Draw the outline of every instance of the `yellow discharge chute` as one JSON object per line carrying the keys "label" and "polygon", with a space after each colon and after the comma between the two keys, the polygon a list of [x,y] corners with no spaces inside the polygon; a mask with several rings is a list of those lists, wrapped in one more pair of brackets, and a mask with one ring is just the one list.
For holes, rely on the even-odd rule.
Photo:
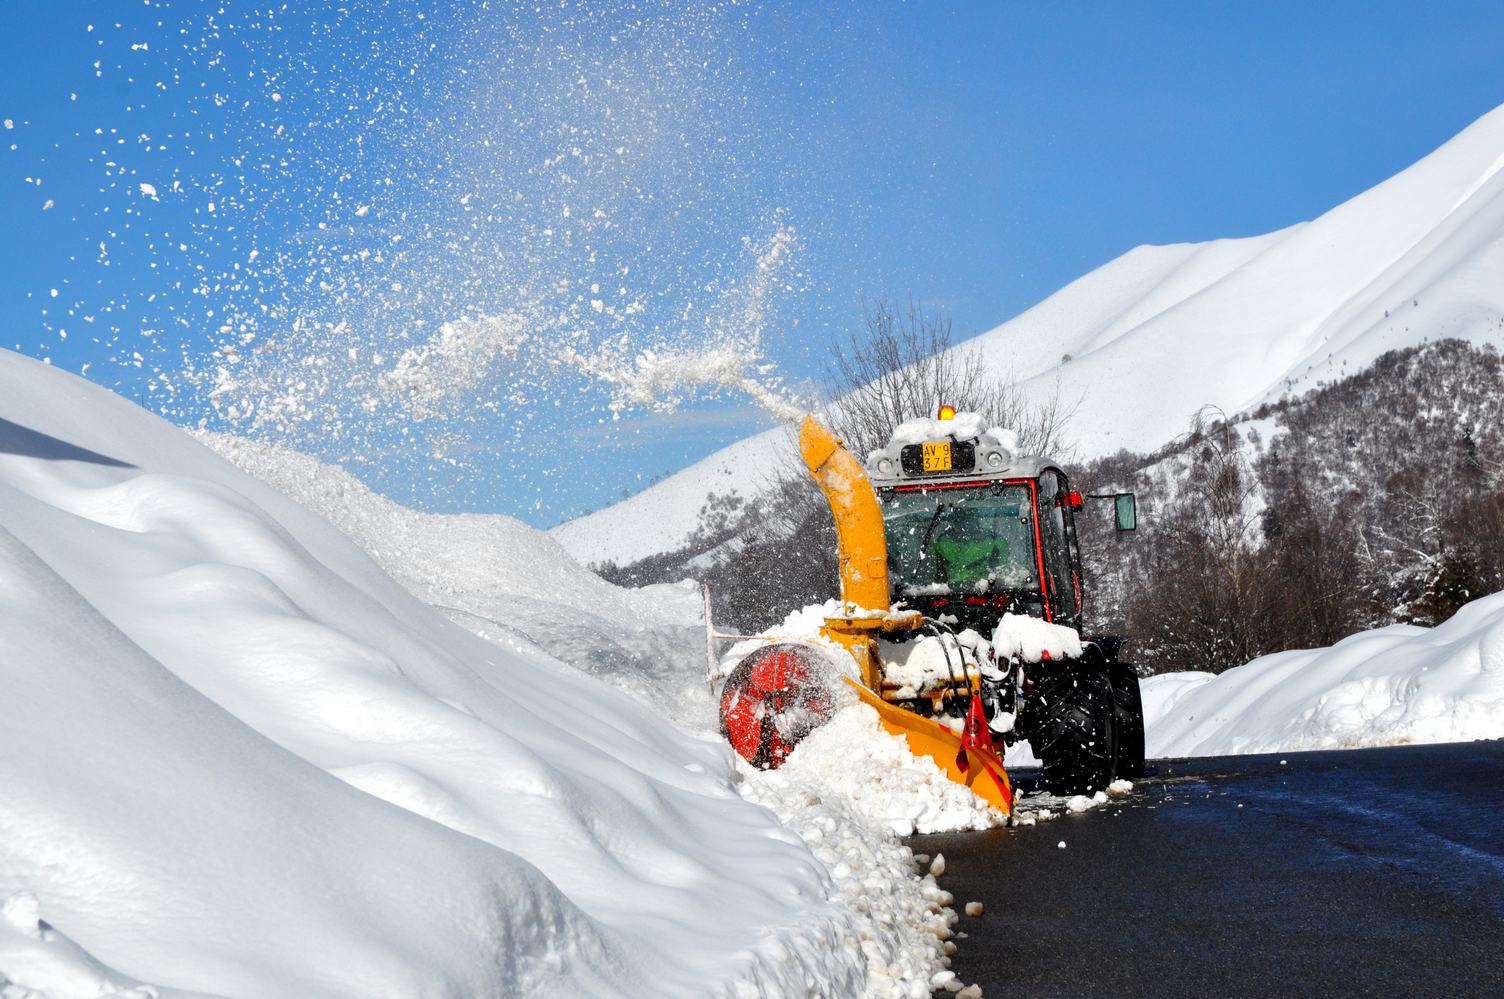
{"label": "yellow discharge chute", "polygon": [[978,710],[961,732],[883,699],[883,670],[875,639],[876,634],[915,631],[923,625],[922,615],[915,611],[891,612],[883,520],[877,497],[859,462],[823,424],[808,415],[801,428],[800,447],[803,460],[831,507],[838,536],[842,613],[827,618],[821,632],[829,639],[847,649],[856,662],[862,683],[851,682],[863,701],[875,709],[887,731],[905,739],[914,754],[932,758],[951,779],[966,786],[1006,814],[1012,811],[1012,789],[1001,759],[992,748],[989,734]]}

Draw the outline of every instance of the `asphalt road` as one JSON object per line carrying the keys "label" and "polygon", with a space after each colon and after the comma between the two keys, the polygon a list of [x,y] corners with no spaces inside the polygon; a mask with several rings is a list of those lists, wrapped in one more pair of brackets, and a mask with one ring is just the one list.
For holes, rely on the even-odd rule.
{"label": "asphalt road", "polygon": [[983,915],[961,918],[953,969],[964,982],[982,984],[985,996],[1232,996],[1261,995],[1504,996],[1504,741],[1449,745],[1165,761],[1124,800],[1032,827],[913,838],[916,852],[945,854],[948,869],[940,881],[957,902],[983,901]]}

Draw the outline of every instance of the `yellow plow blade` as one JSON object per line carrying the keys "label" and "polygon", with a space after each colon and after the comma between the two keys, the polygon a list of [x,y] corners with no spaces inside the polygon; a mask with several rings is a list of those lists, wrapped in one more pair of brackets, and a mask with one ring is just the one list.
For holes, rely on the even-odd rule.
{"label": "yellow plow blade", "polygon": [[961,736],[946,726],[886,701],[868,688],[848,677],[846,681],[855,689],[861,700],[876,710],[885,729],[894,735],[903,737],[914,755],[931,757],[952,781],[963,785],[1005,814],[1011,815],[1013,810],[1013,792],[1003,761],[997,753],[979,746],[966,747]]}

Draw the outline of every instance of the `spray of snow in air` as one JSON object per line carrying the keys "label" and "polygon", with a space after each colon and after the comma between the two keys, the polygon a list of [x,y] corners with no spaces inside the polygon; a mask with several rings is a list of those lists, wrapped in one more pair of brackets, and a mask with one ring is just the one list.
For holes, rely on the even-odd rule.
{"label": "spray of snow in air", "polygon": [[630,405],[668,410],[697,395],[735,388],[753,400],[779,420],[799,420],[805,409],[790,402],[761,356],[761,344],[782,269],[788,265],[795,244],[794,231],[787,226],[779,228],[757,257],[749,280],[723,303],[724,313],[712,315],[703,337],[691,338],[686,346],[633,351],[630,338],[606,345],[591,358],[568,351],[564,359],[577,369],[614,387],[611,408],[615,413]]}
{"label": "spray of snow in air", "polygon": [[[107,277],[129,256],[147,261],[150,285],[101,282],[96,289],[65,288],[48,322],[87,329],[110,360],[143,373],[145,392],[169,418],[263,435],[335,460],[404,469],[409,478],[450,462],[465,465],[467,479],[493,473],[497,452],[555,454],[547,438],[618,419],[629,410],[669,410],[699,400],[749,398],[780,420],[800,412],[763,352],[768,335],[782,332],[778,309],[804,288],[796,234],[775,175],[757,170],[773,143],[750,100],[760,68],[739,50],[761,14],[754,6],[565,2],[544,12],[493,4],[428,10],[401,2],[376,10],[319,4],[216,11],[154,4],[98,30],[97,95],[129,89],[124,128],[79,128],[78,140],[102,177],[89,250]],[[507,475],[546,463],[513,461]]]}

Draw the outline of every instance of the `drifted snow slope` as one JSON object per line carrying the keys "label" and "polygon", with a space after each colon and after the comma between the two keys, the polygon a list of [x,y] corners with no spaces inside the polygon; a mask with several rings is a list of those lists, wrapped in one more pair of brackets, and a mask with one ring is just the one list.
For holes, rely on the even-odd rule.
{"label": "drifted snow slope", "polygon": [[1158,758],[1311,750],[1504,738],[1504,593],[1478,599],[1434,630],[1399,624],[1354,635],[1329,648],[1285,652],[1264,657],[1217,676],[1204,673],[1177,673],[1151,677],[1143,682],[1147,753]]}
{"label": "drifted snow slope", "polygon": [[553,538],[510,517],[480,514],[429,514],[408,509],[372,491],[348,472],[298,452],[233,435],[200,432],[199,439],[240,468],[334,524],[408,590],[464,628],[503,645],[540,651],[644,696],[687,729],[714,728],[715,706],[704,685],[685,673],[706,659],[700,590],[693,582],[631,589],[611,585],[577,563]]}
{"label": "drifted snow slope", "polygon": [[[826,900],[831,884],[802,843],[731,789],[728,750],[670,729],[639,699],[605,686],[521,641],[511,650],[460,629],[404,590],[336,529],[132,404],[55,369],[0,351],[0,673],[6,693],[0,758],[0,898],[35,893],[43,919],[120,979],[226,996],[725,994],[740,979],[774,992],[859,991],[862,956]],[[5,945],[0,982],[41,982],[43,950]]]}
{"label": "drifted snow slope", "polygon": [[[988,364],[1038,398],[1058,390],[1079,409],[1069,429],[1086,458],[1125,448],[1150,451],[1183,432],[1193,411],[1210,403],[1232,413],[1359,369],[1383,352],[1445,337],[1501,342],[1504,332],[1504,107],[1489,113],[1409,169],[1309,222],[1257,237],[1138,248],[1086,275],[1006,324],[953,349],[980,352]],[[555,528],[554,534],[581,562],[630,561],[671,549],[688,537],[707,492],[739,482],[744,496],[756,488],[755,465],[775,449],[778,431],[741,441],[624,502]]]}

